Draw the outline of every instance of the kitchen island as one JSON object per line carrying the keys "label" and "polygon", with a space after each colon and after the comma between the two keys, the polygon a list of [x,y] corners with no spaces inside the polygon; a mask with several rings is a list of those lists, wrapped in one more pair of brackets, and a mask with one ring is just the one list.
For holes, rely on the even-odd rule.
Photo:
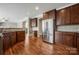
{"label": "kitchen island", "polygon": [[6,29],[1,28],[0,31],[1,29],[0,34],[0,54],[4,54],[5,51],[16,44],[20,42],[25,40],[25,30],[20,28],[15,29],[17,28],[4,28]]}

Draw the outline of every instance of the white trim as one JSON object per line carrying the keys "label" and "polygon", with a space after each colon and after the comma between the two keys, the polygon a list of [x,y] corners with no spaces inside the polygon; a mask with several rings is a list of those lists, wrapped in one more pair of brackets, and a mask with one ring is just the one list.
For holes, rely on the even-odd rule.
{"label": "white trim", "polygon": [[71,6],[76,4],[78,3],[72,3],[70,4],[69,4],[65,6],[55,9],[58,10]]}

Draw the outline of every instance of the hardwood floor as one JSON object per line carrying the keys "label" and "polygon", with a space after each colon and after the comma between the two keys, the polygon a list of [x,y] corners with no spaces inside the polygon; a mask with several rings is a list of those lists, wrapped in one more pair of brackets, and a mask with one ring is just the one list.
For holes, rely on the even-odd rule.
{"label": "hardwood floor", "polygon": [[77,54],[77,52],[75,48],[68,47],[63,45],[57,44],[49,44],[45,42],[43,42],[41,38],[37,39],[32,38],[28,40],[27,38],[25,42],[21,42],[15,45],[11,48],[9,48],[9,49],[5,51],[5,55],[72,55],[73,53],[73,55]]}

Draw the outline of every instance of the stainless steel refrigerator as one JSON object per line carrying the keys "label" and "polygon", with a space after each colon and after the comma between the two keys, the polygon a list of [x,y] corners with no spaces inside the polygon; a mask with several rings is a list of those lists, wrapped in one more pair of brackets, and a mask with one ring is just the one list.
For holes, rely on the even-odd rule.
{"label": "stainless steel refrigerator", "polygon": [[43,41],[50,42],[48,43],[53,43],[53,38],[54,40],[53,34],[54,28],[53,30],[54,26],[53,28],[54,22],[53,24],[53,19],[45,19],[47,20],[42,20],[42,29]]}

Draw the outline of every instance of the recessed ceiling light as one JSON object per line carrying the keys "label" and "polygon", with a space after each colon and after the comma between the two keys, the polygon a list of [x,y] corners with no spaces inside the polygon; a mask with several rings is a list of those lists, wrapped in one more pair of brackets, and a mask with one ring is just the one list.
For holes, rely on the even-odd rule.
{"label": "recessed ceiling light", "polygon": [[39,10],[39,7],[37,6],[34,8],[37,10]]}

